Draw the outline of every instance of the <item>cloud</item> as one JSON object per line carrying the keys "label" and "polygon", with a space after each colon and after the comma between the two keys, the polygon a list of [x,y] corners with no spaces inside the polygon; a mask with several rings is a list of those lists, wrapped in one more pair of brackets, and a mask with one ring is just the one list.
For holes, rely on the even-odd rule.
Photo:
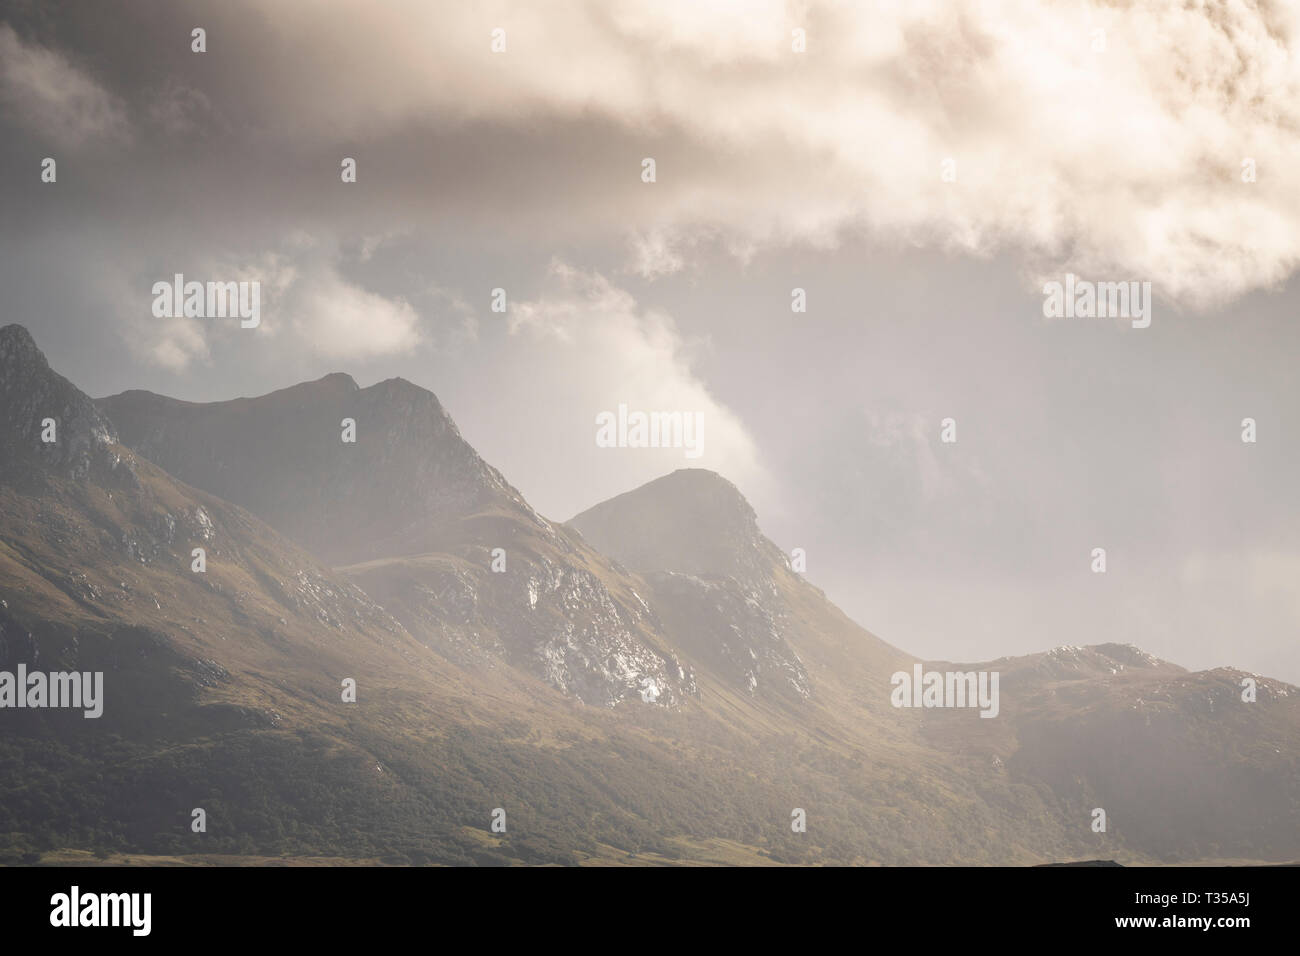
{"label": "cloud", "polygon": [[[140,290],[149,289],[154,281],[171,279],[172,271],[158,269],[152,279],[122,264],[98,269],[92,281],[105,301],[113,303],[123,336],[137,356],[146,363],[179,374],[196,362],[209,363],[217,343],[257,341],[259,348],[274,345],[280,353],[362,361],[373,358],[406,354],[425,342],[419,313],[404,297],[384,295],[366,288],[339,271],[345,263],[331,244],[301,231],[286,236],[274,249],[247,256],[213,252],[184,258],[186,281],[255,282],[259,284],[260,324],[254,329],[241,328],[238,319],[210,318],[154,318]],[[463,335],[463,317],[450,334]]]}
{"label": "cloud", "polygon": [[934,415],[884,413],[868,409],[865,414],[866,422],[865,440],[869,445],[881,450],[880,461],[890,463],[895,469],[902,470],[915,485],[915,497],[909,504],[913,507],[923,507],[941,496],[950,496],[981,480],[981,473],[966,462],[960,469],[951,462],[952,455],[942,461],[936,456],[935,447],[940,439],[941,417]]}
{"label": "cloud", "polygon": [[[513,339],[523,342],[535,391],[546,395],[546,406],[562,416],[560,452],[570,461],[579,461],[604,493],[616,494],[677,468],[698,467],[713,469],[733,480],[747,494],[764,494],[768,479],[761,465],[754,440],[740,418],[720,401],[692,370],[693,360],[708,342],[685,340],[670,315],[640,306],[634,297],[599,274],[584,272],[557,260],[550,267],[546,288],[535,299],[511,304],[508,330]],[[597,448],[595,417],[605,411],[615,412],[621,403],[632,411],[698,413],[702,421],[702,456],[687,459],[682,448]],[[562,503],[575,511],[592,503],[591,489],[583,489],[583,500]]]}
{"label": "cloud", "polygon": [[0,23],[0,100],[6,114],[21,124],[61,146],[75,147],[94,139],[123,139],[129,131],[125,108],[119,99],[99,85],[93,78],[60,53],[33,43],[25,43],[9,25]]}
{"label": "cloud", "polygon": [[301,280],[299,285],[290,291],[291,303],[288,307],[294,329],[302,343],[317,354],[337,358],[364,359],[407,352],[422,342],[419,315],[404,298],[388,298],[349,282],[332,269],[323,269]]}
{"label": "cloud", "polygon": [[632,236],[633,256],[628,270],[646,279],[652,279],[679,272],[685,267],[686,261],[681,247],[662,231],[653,231]]}
{"label": "cloud", "polygon": [[[534,132],[547,120],[604,122],[645,143],[684,155],[660,160],[659,183],[646,187],[637,180],[641,155],[625,156],[627,182],[653,192],[622,211],[633,240],[630,269],[650,277],[680,269],[680,244],[702,230],[722,230],[734,251],[795,242],[832,246],[849,234],[988,255],[1010,249],[1023,255],[1028,279],[1065,271],[1150,280],[1165,297],[1200,308],[1284,280],[1300,262],[1300,173],[1292,159],[1300,145],[1300,9],[1283,5],[1150,3],[1121,6],[1084,0],[991,0],[978,6],[935,2],[676,2],[572,1],[537,9],[511,3],[344,5],[322,18],[316,3],[281,2],[263,13],[299,48],[316,50],[317,69],[301,74],[302,57],[280,60],[297,72],[265,87],[294,136],[320,136],[341,128],[371,139],[413,124],[463,122]],[[594,187],[586,215],[608,222],[607,197]],[[491,54],[488,34],[497,26],[507,30],[507,52]],[[585,137],[588,165],[612,161]],[[791,51],[794,28],[807,30],[807,52]],[[1242,182],[1241,163],[1253,158],[1259,181]],[[525,153],[495,160],[525,167],[538,159]],[[559,197],[575,217],[584,197],[570,193]],[[944,159],[954,160],[955,182],[940,178]],[[607,167],[588,179],[606,183],[615,174]]]}
{"label": "cloud", "polygon": [[140,340],[140,355],[147,362],[174,373],[184,372],[194,361],[207,361],[210,355],[204,328],[199,322],[191,319],[174,318],[162,320],[165,324],[152,330],[151,335]]}
{"label": "cloud", "polygon": [[[798,243],[823,249],[858,240],[1019,258],[1027,289],[1068,271],[1099,280],[1151,280],[1158,296],[1192,308],[1209,308],[1253,290],[1278,287],[1300,261],[1300,7],[1238,3],[1192,6],[1172,0],[1126,5],[1089,0],[989,0],[981,3],[722,0],[556,0],[543,10],[521,3],[338,2],[323,17],[316,2],[234,0],[212,15],[223,40],[209,56],[259,66],[202,75],[184,43],[167,47],[167,59],[144,80],[131,68],[139,46],[96,47],[96,57],[136,98],[138,115],[169,131],[200,135],[215,122],[223,132],[206,138],[213,152],[253,140],[268,178],[278,156],[288,176],[314,175],[322,154],[360,155],[364,169],[386,168],[384,180],[367,177],[366,233],[385,220],[439,228],[459,214],[526,228],[545,221],[580,241],[627,240],[625,269],[648,280],[682,271],[704,240],[742,258]],[[24,41],[0,26],[4,104],[24,121],[69,141],[125,129],[125,107],[65,55]],[[182,22],[163,14],[161,23],[136,23],[122,35],[152,37]],[[225,197],[256,212],[270,185]],[[644,156],[658,161],[658,182],[639,181]],[[506,52],[491,52],[491,30],[506,30]],[[242,169],[248,157],[225,155],[219,168]],[[791,49],[795,29],[806,30],[806,52]],[[1257,181],[1242,181],[1246,160],[1253,161]],[[278,183],[290,203],[299,181]]]}

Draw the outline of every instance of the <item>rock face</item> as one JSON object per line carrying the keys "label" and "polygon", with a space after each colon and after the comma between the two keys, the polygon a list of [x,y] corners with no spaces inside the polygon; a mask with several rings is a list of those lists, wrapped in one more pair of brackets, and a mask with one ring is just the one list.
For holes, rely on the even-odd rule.
{"label": "rock face", "polygon": [[[0,328],[0,467],[14,476],[27,472],[34,465],[68,477],[83,478],[96,468],[111,472],[118,462],[109,447],[118,440],[109,421],[84,394],[64,378],[53,371],[25,328],[17,324]],[[47,433],[52,421],[54,441],[43,441],[43,433]]]}
{"label": "rock face", "polygon": [[345,574],[389,610],[413,632],[449,658],[463,664],[485,664],[498,657],[586,704],[614,707],[626,701],[674,706],[696,693],[692,673],[657,635],[657,623],[647,608],[608,588],[599,576],[573,560],[557,560],[546,554],[510,552],[514,564],[499,574],[486,569],[491,560],[485,548],[480,549],[482,564],[443,554],[393,559],[342,569]]}
{"label": "rock face", "polygon": [[747,591],[734,579],[709,579],[677,573],[648,574],[649,592],[678,645],[751,694],[770,694],[807,700],[813,694],[812,683],[803,662],[786,637],[788,625],[786,613],[772,592]]}
{"label": "rock face", "polygon": [[708,665],[727,680],[750,693],[808,699],[814,691],[806,667],[789,640],[795,629],[781,586],[798,586],[781,551],[759,531],[754,511],[735,486],[712,471],[685,468],[591,508],[568,522],[588,541],[646,579],[649,602],[663,618],[678,647]]}
{"label": "rock face", "polygon": [[[347,375],[335,374],[260,397],[208,404],[187,403],[136,390],[102,400],[100,407],[116,422],[125,445],[189,483],[245,507],[343,572],[383,604],[418,638],[455,661],[486,663],[499,657],[587,704],[614,706],[623,701],[673,706],[695,693],[691,675],[657,634],[655,621],[627,578],[572,533],[545,520],[466,442],[433,393],[398,378],[362,389]],[[355,423],[355,443],[343,441],[345,418]]]}

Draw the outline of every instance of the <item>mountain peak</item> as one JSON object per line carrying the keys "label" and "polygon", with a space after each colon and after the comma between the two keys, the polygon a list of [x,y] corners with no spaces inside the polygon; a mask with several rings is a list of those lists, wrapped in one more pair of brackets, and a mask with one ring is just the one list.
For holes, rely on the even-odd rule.
{"label": "mountain peak", "polygon": [[729,480],[712,470],[700,468],[681,468],[596,506],[585,514],[617,501],[635,498],[640,505],[652,502],[664,502],[671,497],[673,505],[697,509],[721,509],[720,516],[726,520],[744,523],[756,522],[755,512],[738,488]]}
{"label": "mountain peak", "polygon": [[743,495],[733,483],[713,470],[701,468],[680,468],[649,483],[645,487],[661,484],[674,486],[698,494],[718,494],[731,496],[745,507],[749,506]]}
{"label": "mountain peak", "polygon": [[16,352],[20,350],[35,354],[43,360],[43,356],[37,347],[34,340],[26,327],[19,324],[10,324],[0,328],[0,351],[5,353]]}
{"label": "mountain peak", "polygon": [[337,388],[352,392],[358,391],[361,389],[351,375],[343,372],[333,372],[324,376],[315,383],[311,383],[333,388]]}
{"label": "mountain peak", "polygon": [[338,372],[257,397],[203,404],[131,393],[101,399],[100,405],[121,430],[123,444],[180,479],[251,510],[279,530],[335,565],[353,564],[379,557],[425,552],[439,537],[441,526],[487,509],[533,516],[522,497],[467,444],[433,393],[397,377],[361,389],[349,375]]}
{"label": "mountain peak", "polygon": [[82,478],[89,474],[103,446],[116,442],[117,438],[111,425],[87,396],[66,379],[52,370],[27,329],[20,325],[11,324],[0,328],[0,453],[7,469],[21,463],[32,464],[75,478]]}
{"label": "mountain peak", "polygon": [[318,402],[344,398],[359,392],[360,388],[351,375],[343,372],[333,372],[317,379],[301,382],[258,397],[235,399],[225,403],[219,402],[210,404],[217,406],[233,402],[242,403],[257,402],[277,405],[281,403],[296,404],[303,402],[313,405]]}
{"label": "mountain peak", "polygon": [[612,555],[631,569],[646,572],[671,572],[752,579],[756,573],[765,578],[783,559],[778,549],[760,533],[753,508],[733,483],[708,469],[680,469],[578,514],[569,523],[598,549]]}
{"label": "mountain peak", "polygon": [[385,401],[410,405],[424,405],[436,411],[439,416],[450,421],[450,419],[435,393],[426,388],[401,377],[393,377],[375,384],[362,391],[383,397]]}
{"label": "mountain peak", "polygon": [[433,394],[432,392],[402,377],[391,377],[380,382],[376,385],[384,387],[394,392],[401,391],[409,391],[427,394]]}

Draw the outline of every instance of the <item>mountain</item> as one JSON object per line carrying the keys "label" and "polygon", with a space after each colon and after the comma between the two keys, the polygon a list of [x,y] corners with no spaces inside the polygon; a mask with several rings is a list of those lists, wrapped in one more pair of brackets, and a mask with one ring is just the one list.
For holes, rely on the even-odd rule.
{"label": "mountain", "polygon": [[[1002,671],[1002,693],[1007,719],[1003,729],[1007,772],[1049,788],[1062,804],[1085,816],[1095,807],[1105,808],[1113,827],[1122,828],[1131,846],[1157,859],[1300,859],[1300,689],[1283,682],[1228,667],[1193,673],[1128,645],[1102,644],[1089,647],[1062,646],[1043,653],[988,662],[977,667]],[[955,753],[971,745],[969,734],[956,734],[939,719],[931,722],[926,742]],[[1245,681],[1252,684],[1255,700],[1244,700]]]}
{"label": "mountain", "polygon": [[[584,702],[604,706],[650,703],[671,707],[694,692],[693,678],[664,644],[652,615],[624,577],[570,532],[545,520],[467,444],[433,393],[397,378],[361,390],[347,375],[335,374],[264,396],[203,405],[133,390],[98,403],[121,431],[124,443],[181,479],[246,508],[365,588],[421,640],[455,662],[487,668],[500,658]],[[343,441],[343,420],[355,422],[355,443]]]}
{"label": "mountain", "polygon": [[[597,727],[572,701],[510,667],[461,665],[431,650],[356,586],[247,510],[181,481],[119,442],[117,429],[87,396],[51,369],[25,328],[0,328],[0,672],[102,672],[103,716],[87,719],[79,708],[0,707],[0,863],[30,861],[67,847],[121,860],[123,853],[180,861],[299,856],[451,863],[570,862],[659,846],[674,855],[652,824],[660,794],[644,785],[644,768],[680,789],[685,775],[661,743],[627,736],[618,721]],[[509,807],[512,835],[493,836],[486,826],[495,807]],[[344,680],[356,681],[356,702],[343,699]],[[197,809],[206,813],[206,831],[193,829]],[[195,548],[203,549],[207,567],[195,571]]]}
{"label": "mountain", "polygon": [[628,567],[640,572],[670,571],[710,579],[730,578],[744,587],[760,588],[770,584],[774,572],[789,565],[782,551],[760,533],[755,512],[736,487],[720,475],[704,469],[681,469],[588,509],[569,521],[590,541]]}
{"label": "mountain", "polygon": [[[592,507],[569,521],[593,545],[633,570],[689,662],[752,694],[792,697],[823,706],[800,712],[807,725],[866,750],[865,736],[891,738],[930,756],[940,754],[986,802],[1025,813],[1024,787],[1039,792],[1050,812],[1084,824],[1100,806],[1131,848],[1158,858],[1295,858],[1300,855],[1300,691],[1286,683],[1229,669],[1192,673],[1127,645],[1064,646],[1039,654],[980,663],[922,662],[925,671],[999,673],[1001,719],[973,719],[970,710],[886,708],[893,672],[910,672],[916,662],[844,619],[822,593],[793,572],[783,553],[759,532],[754,511],[731,483],[710,471],[683,469]],[[1246,680],[1255,684],[1255,701],[1242,700]]]}
{"label": "mountain", "polygon": [[844,707],[870,687],[880,692],[874,703],[887,699],[887,677],[910,659],[844,617],[819,591],[793,570],[784,553],[760,532],[753,509],[734,485],[712,471],[685,468],[591,508],[567,522],[598,550],[611,556],[639,577],[650,605],[657,610],[684,656],[720,681],[753,696],[808,702],[826,682],[856,684]]}
{"label": "mountain", "polygon": [[[95,721],[68,710],[0,708],[0,862],[36,859],[53,851],[162,856],[176,862],[300,857],[455,863],[1028,863],[1105,858],[1123,863],[1300,858],[1300,690],[1230,669],[1191,673],[1128,646],[1105,643],[977,664],[917,661],[849,620],[765,536],[740,490],[711,471],[678,471],[556,525],[539,515],[465,443],[432,394],[396,380],[363,390],[339,374],[259,398],[203,406],[135,392],[94,403],[51,369],[23,328],[0,328],[0,669],[99,670],[105,674],[105,714]],[[1002,683],[996,720],[969,708],[893,707],[894,675],[923,669],[998,672]],[[495,808],[509,813],[508,834],[488,829]],[[341,442],[342,418],[355,419],[357,444]],[[192,809],[207,810],[207,832],[191,829]],[[356,702],[341,699],[344,678],[357,680]],[[1092,831],[1095,808],[1108,813],[1107,832]],[[192,571],[194,548],[205,549],[206,571]],[[1254,681],[1257,699],[1243,701],[1243,681]]]}
{"label": "mountain", "polygon": [[[540,527],[544,524],[514,489],[467,444],[434,395],[401,379],[391,379],[362,390],[349,375],[338,373],[259,397],[206,404],[184,402],[143,391],[129,391],[98,402],[120,430],[123,443],[179,478],[249,509],[332,565],[352,564],[376,558],[422,553],[451,524],[476,513],[497,515]],[[344,419],[355,421],[355,441],[344,441]]]}
{"label": "mountain", "polygon": [[[376,774],[374,753],[355,732],[340,691],[344,677],[357,681],[361,694],[409,707],[412,681],[441,708],[460,709],[458,679],[365,594],[244,510],[180,482],[118,443],[116,431],[90,399],[51,369],[25,329],[11,324],[0,330],[0,627],[0,671],[103,673],[102,717],[87,720],[79,709],[0,709],[0,850],[25,853],[54,841],[101,846],[141,846],[192,852],[204,844],[189,828],[192,809],[205,808],[222,845],[233,848],[291,820],[305,844],[328,843],[329,827],[347,820],[365,834],[365,819],[392,799],[392,784]],[[195,571],[195,548],[204,551],[205,569]]]}

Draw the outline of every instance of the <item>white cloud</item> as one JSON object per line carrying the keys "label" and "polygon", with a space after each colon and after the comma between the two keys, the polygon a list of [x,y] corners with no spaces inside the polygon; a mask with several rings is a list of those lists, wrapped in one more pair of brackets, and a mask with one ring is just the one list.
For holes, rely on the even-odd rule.
{"label": "white cloud", "polygon": [[193,319],[174,318],[161,320],[164,324],[154,329],[152,334],[143,341],[142,357],[148,362],[174,373],[184,372],[194,361],[206,361],[210,357],[203,326]]}
{"label": "white cloud", "polygon": [[[186,257],[183,273],[187,281],[254,282],[259,284],[260,322],[256,328],[244,329],[236,318],[153,318],[146,292],[157,279],[170,280],[174,268],[159,268],[153,277],[139,275],[138,267],[106,264],[94,273],[103,300],[113,303],[125,339],[143,362],[179,374],[196,362],[210,363],[216,344],[255,341],[262,347],[274,342],[284,353],[361,361],[372,358],[404,354],[425,342],[418,312],[404,298],[383,296],[350,280],[338,270],[341,263],[332,244],[300,231],[287,235],[276,248],[251,257],[212,254]],[[166,260],[165,254],[153,253],[154,260]],[[463,334],[464,319],[455,334]]]}
{"label": "white cloud", "polygon": [[685,266],[685,260],[678,242],[663,231],[655,230],[632,236],[633,257],[629,267],[630,271],[646,279],[652,279],[680,272]]}
{"label": "white cloud", "polygon": [[[977,4],[938,2],[641,2],[637,0],[575,0],[545,5],[393,3],[320,17],[316,3],[280,3],[265,14],[328,65],[308,99],[301,78],[281,84],[296,133],[346,128],[369,135],[429,121],[476,120],[534,130],[548,118],[605,120],[647,140],[668,133],[711,162],[661,164],[652,221],[626,224],[637,238],[631,268],[649,276],[676,270],[679,243],[700,230],[722,230],[733,249],[792,242],[834,243],[848,232],[987,255],[1007,248],[1022,253],[1031,276],[1065,271],[1153,281],[1159,293],[1192,306],[1205,306],[1285,279],[1300,262],[1300,172],[1292,159],[1300,147],[1300,9],[1292,5],[1149,3],[1120,6],[1088,0],[992,0]],[[508,52],[491,54],[488,34],[495,25],[507,29]],[[1257,163],[1258,183],[1242,183],[1239,169],[1245,156]],[[791,29],[807,29],[807,53],[791,53]],[[955,159],[957,182],[941,182],[940,162]],[[1092,49],[1095,29],[1105,29],[1106,50]]]}
{"label": "white cloud", "polygon": [[388,298],[349,282],[332,269],[324,269],[300,281],[300,286],[292,291],[291,321],[299,339],[312,351],[327,357],[362,359],[404,353],[420,344],[419,315],[404,298]]}
{"label": "white cloud", "polygon": [[[607,495],[619,493],[677,468],[694,467],[713,469],[734,481],[746,495],[765,495],[769,480],[759,462],[758,450],[743,421],[712,393],[692,369],[693,357],[708,343],[685,340],[670,315],[640,306],[632,295],[596,273],[587,273],[555,260],[551,265],[548,287],[535,299],[510,306],[509,327],[511,337],[524,343],[531,388],[546,397],[546,406],[560,421],[553,433],[554,455],[561,456],[571,474],[575,463]],[[595,417],[602,411],[616,411],[619,404],[626,404],[630,410],[699,413],[703,422],[702,457],[688,459],[679,448],[597,448]],[[583,488],[581,501],[551,495],[556,512],[576,511],[594,501],[591,488]]]}

